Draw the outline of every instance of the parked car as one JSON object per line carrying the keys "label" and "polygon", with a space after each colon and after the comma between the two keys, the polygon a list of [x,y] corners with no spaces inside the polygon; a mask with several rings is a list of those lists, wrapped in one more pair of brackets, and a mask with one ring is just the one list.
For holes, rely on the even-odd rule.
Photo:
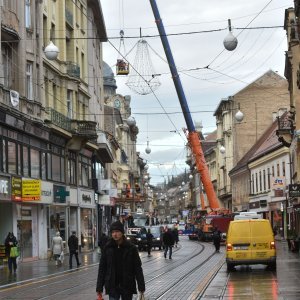
{"label": "parked car", "polygon": [[226,243],[226,254],[227,270],[231,271],[235,265],[267,264],[272,269],[276,270],[276,250],[274,236],[269,220],[261,219],[252,219],[248,220],[239,220],[230,222]]}
{"label": "parked car", "polygon": [[126,237],[127,239],[128,240],[135,245],[138,246],[138,237],[141,231],[145,232],[145,228],[143,227],[131,227],[127,229]]}
{"label": "parked car", "polygon": [[150,231],[153,236],[152,243],[152,247],[153,249],[157,248],[160,250],[161,250],[163,246],[162,237],[162,233],[163,227],[161,226],[146,226],[141,230],[139,234],[137,234],[137,242],[138,248],[140,251],[143,250],[147,250],[147,241],[146,236],[148,229],[149,227],[150,229]]}

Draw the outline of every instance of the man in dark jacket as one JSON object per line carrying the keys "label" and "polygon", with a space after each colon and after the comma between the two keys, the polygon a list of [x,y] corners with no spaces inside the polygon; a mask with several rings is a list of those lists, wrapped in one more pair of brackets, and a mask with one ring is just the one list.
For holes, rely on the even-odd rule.
{"label": "man in dark jacket", "polygon": [[109,296],[109,300],[119,300],[121,296],[123,300],[132,300],[133,294],[137,294],[136,285],[137,280],[138,290],[143,294],[145,290],[145,285],[143,271],[141,265],[141,261],[136,246],[127,241],[124,236],[124,225],[119,221],[112,223],[110,230],[111,229],[112,238],[106,244],[100,260],[96,290],[98,294],[98,298],[102,298],[103,288],[105,285],[105,291]]}
{"label": "man in dark jacket", "polygon": [[68,241],[68,245],[70,254],[69,259],[69,267],[72,268],[72,258],[74,254],[76,259],[76,260],[78,268],[80,265],[80,263],[78,257],[78,251],[79,247],[78,242],[78,238],[76,237],[76,233],[77,232],[73,231],[71,236],[69,237]]}
{"label": "man in dark jacket", "polygon": [[174,237],[172,233],[170,228],[168,228],[166,232],[163,235],[163,241],[165,249],[164,250],[164,257],[166,258],[168,250],[169,250],[169,259],[172,259],[172,248],[174,244]]}
{"label": "man in dark jacket", "polygon": [[151,252],[153,239],[153,236],[150,230],[150,228],[148,228],[146,236],[147,244],[148,257],[149,256],[151,256]]}
{"label": "man in dark jacket", "polygon": [[14,271],[14,273],[16,273],[17,267],[17,263],[16,261],[17,257],[13,256],[11,256],[11,249],[12,247],[16,247],[18,243],[16,238],[13,233],[14,232],[9,232],[5,240],[5,249],[6,257],[8,257],[8,262],[9,272],[12,273],[12,268]]}
{"label": "man in dark jacket", "polygon": [[221,231],[217,229],[219,228],[215,227],[213,233],[212,238],[213,236],[213,241],[215,248],[216,252],[219,252],[221,239]]}

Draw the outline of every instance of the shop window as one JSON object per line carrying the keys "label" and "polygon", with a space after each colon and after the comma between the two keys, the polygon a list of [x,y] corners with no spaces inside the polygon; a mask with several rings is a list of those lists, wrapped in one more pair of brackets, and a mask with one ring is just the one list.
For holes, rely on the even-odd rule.
{"label": "shop window", "polygon": [[95,233],[93,218],[93,210],[91,209],[83,209],[85,208],[81,209],[81,245],[83,250],[88,250],[93,249],[94,242],[95,236],[96,231]]}
{"label": "shop window", "polygon": [[91,184],[91,159],[82,155],[80,155],[79,160],[79,185],[86,186],[90,186]]}
{"label": "shop window", "polygon": [[58,230],[63,240],[67,239],[66,238],[66,227],[65,229],[66,221],[66,209],[65,207],[55,206],[51,206],[49,210],[49,233],[50,245],[52,239],[55,235]]}

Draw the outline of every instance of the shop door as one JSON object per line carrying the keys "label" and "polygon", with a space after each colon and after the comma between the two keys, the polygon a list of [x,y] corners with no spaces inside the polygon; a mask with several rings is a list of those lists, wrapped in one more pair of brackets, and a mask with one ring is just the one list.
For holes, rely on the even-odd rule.
{"label": "shop door", "polygon": [[32,249],[32,220],[18,220],[18,231],[17,236],[20,248],[21,256],[22,259],[30,258],[33,256]]}

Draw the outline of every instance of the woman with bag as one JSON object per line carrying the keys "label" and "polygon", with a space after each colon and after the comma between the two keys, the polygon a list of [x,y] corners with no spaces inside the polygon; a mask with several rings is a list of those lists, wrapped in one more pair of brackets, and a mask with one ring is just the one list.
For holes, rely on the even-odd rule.
{"label": "woman with bag", "polygon": [[63,252],[63,241],[61,237],[60,236],[60,232],[58,231],[57,230],[56,234],[57,235],[52,238],[52,250],[54,259],[56,263],[57,266],[59,262],[60,264],[61,262],[61,260],[59,260],[60,257]]}
{"label": "woman with bag", "polygon": [[8,262],[9,272],[12,273],[12,268],[14,271],[14,273],[16,273],[17,265],[16,258],[17,260],[18,254],[18,250],[17,246],[18,242],[16,238],[13,233],[14,232],[9,232],[5,240],[5,249],[6,257],[8,257]]}

